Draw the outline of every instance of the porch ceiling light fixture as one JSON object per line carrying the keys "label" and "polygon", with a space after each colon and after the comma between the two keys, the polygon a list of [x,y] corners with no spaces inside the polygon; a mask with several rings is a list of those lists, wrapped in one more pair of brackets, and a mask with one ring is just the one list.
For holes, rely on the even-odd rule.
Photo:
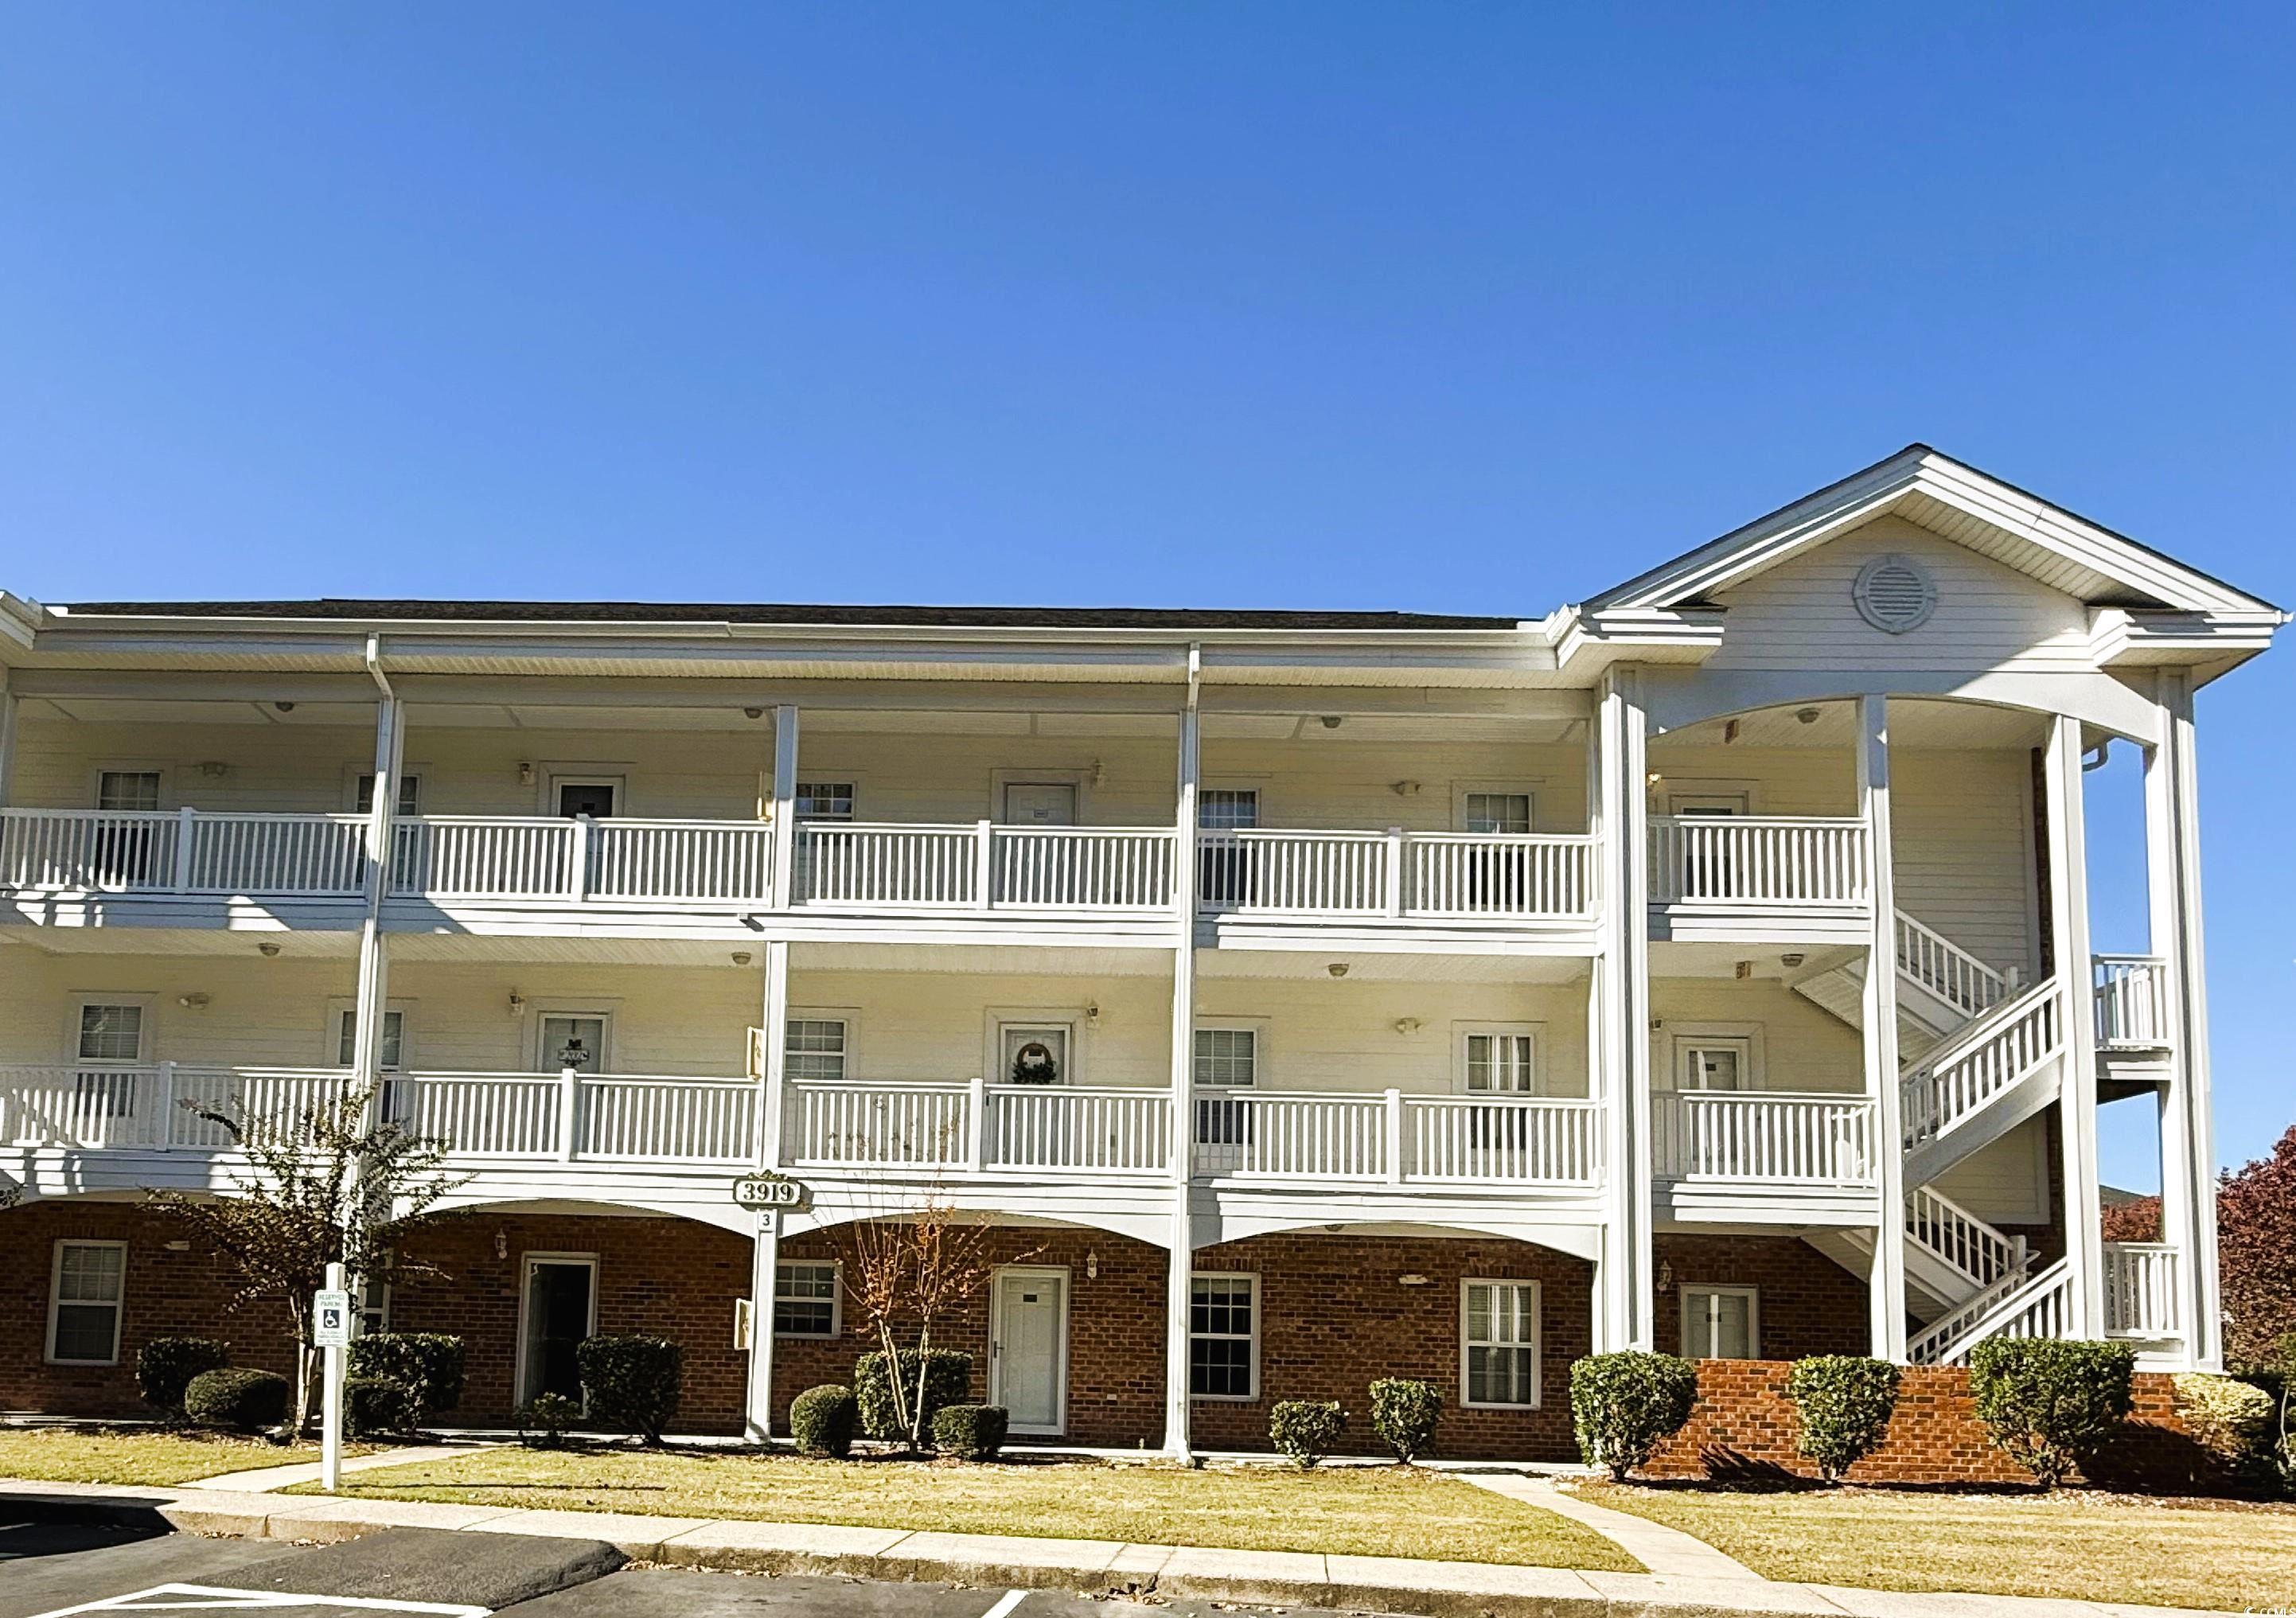
{"label": "porch ceiling light fixture", "polygon": [[749,706],[742,710],[745,718],[754,720],[761,719],[764,713],[764,708],[756,706]]}
{"label": "porch ceiling light fixture", "polygon": [[753,958],[751,952],[744,950],[738,950],[731,953],[732,963],[738,967],[750,965]]}
{"label": "porch ceiling light fixture", "polygon": [[1804,707],[1795,710],[1794,717],[1800,725],[1808,726],[1816,723],[1821,716],[1821,710],[1816,707]]}
{"label": "porch ceiling light fixture", "polygon": [[257,945],[259,954],[267,958],[276,958],[282,952],[281,946],[275,941],[266,940]]}
{"label": "porch ceiling light fixture", "polygon": [[1780,956],[1781,965],[1789,969],[1798,968],[1804,964],[1806,957],[1801,952],[1789,952]]}
{"label": "porch ceiling light fixture", "polygon": [[1326,970],[1329,975],[1335,980],[1344,978],[1349,971],[1349,964],[1345,962],[1332,962],[1327,965]]}
{"label": "porch ceiling light fixture", "polygon": [[1341,727],[1343,721],[1343,716],[1336,715],[1323,715],[1319,719],[1322,727],[1327,730],[1335,730]]}
{"label": "porch ceiling light fixture", "polygon": [[294,701],[278,701],[274,702],[274,707],[276,711],[282,714],[292,712],[297,706]]}

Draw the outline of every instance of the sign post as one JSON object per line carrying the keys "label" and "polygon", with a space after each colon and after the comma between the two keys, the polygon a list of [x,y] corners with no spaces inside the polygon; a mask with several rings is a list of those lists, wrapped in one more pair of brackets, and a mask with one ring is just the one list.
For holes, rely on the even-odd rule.
{"label": "sign post", "polygon": [[315,1294],[312,1318],[314,1343],[323,1353],[323,1429],[322,1485],[330,1493],[340,1488],[344,1418],[346,1351],[350,1343],[354,1316],[343,1264],[338,1262],[328,1265],[325,1287]]}

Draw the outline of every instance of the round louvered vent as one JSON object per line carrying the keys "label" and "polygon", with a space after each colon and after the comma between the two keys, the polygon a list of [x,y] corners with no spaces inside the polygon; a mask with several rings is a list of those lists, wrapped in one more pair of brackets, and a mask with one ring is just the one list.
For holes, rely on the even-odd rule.
{"label": "round louvered vent", "polygon": [[1876,628],[1891,634],[1902,634],[1920,626],[1929,619],[1937,605],[1936,587],[1929,573],[1916,563],[1902,554],[1891,554],[1871,560],[1859,572],[1853,586],[1853,599],[1861,617]]}

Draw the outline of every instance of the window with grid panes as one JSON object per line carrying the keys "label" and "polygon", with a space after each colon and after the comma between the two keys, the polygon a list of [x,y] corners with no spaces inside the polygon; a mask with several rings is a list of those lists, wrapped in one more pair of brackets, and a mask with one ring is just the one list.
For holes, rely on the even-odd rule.
{"label": "window with grid panes", "polygon": [[842,1019],[792,1018],[786,1023],[784,1077],[792,1080],[840,1080],[847,1076],[848,1025]]}
{"label": "window with grid panes", "polygon": [[832,1262],[787,1262],[776,1267],[772,1329],[775,1336],[826,1338],[837,1335],[840,1276],[838,1266]]}
{"label": "window with grid panes", "polygon": [[1465,794],[1463,808],[1464,829],[1469,833],[1527,834],[1531,831],[1532,801],[1529,793],[1515,793],[1472,792]]}
{"label": "window with grid panes", "polygon": [[1190,1392],[1195,1397],[1246,1400],[1254,1397],[1255,1346],[1257,1327],[1257,1277],[1239,1275],[1199,1275],[1192,1277],[1190,1326]]}
{"label": "window with grid panes", "polygon": [[115,1242],[67,1241],[58,1244],[52,1297],[48,1358],[59,1363],[109,1364],[117,1362],[124,1290],[126,1244]]}
{"label": "window with grid panes", "polygon": [[1529,1406],[1538,1401],[1538,1290],[1536,1283],[1470,1280],[1463,1285],[1463,1335],[1465,1361],[1464,1402],[1472,1406]]}

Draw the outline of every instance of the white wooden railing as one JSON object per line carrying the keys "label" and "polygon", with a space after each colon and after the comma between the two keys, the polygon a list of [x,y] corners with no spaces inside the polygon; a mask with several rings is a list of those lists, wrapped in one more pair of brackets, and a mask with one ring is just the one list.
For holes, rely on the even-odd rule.
{"label": "white wooden railing", "polygon": [[1431,833],[1385,831],[1259,830],[1205,834],[1199,842],[1196,883],[1199,907],[1216,914],[1414,919],[1542,920],[1590,917],[1595,906],[1594,839],[1572,835]]}
{"label": "white wooden railing", "polygon": [[1905,1143],[1909,1147],[1944,1135],[2054,1058],[2062,1048],[2062,996],[2054,980],[2049,980],[1995,1007],[1948,1040],[1920,1069],[1901,1081]]}
{"label": "white wooden railing", "polygon": [[1406,1184],[1464,1183],[1579,1187],[1600,1180],[1600,1107],[1591,1101],[1512,1096],[1416,1096],[1395,1090],[1358,1094],[1209,1090],[1198,1090],[1194,1099],[1193,1171],[1200,1177],[1226,1179]]}
{"label": "white wooden railing", "polygon": [[706,822],[613,818],[576,822],[578,844],[587,828],[586,857],[569,864],[585,874],[582,900],[762,904],[771,897],[772,826],[760,821]]}
{"label": "white wooden railing", "polygon": [[398,895],[454,900],[520,900],[547,903],[763,904],[771,897],[771,826],[764,822],[428,816],[396,822],[391,891]]}
{"label": "white wooden railing", "polygon": [[1867,1186],[1876,1182],[1872,1100],[1862,1095],[1718,1091],[1675,1091],[1652,1096],[1657,1172],[1665,1179],[1800,1185]]}
{"label": "white wooden railing", "polygon": [[1001,1085],[980,1088],[983,1113],[980,1163],[983,1169],[1011,1170],[1075,1170],[1091,1173],[1163,1173],[1169,1167],[1171,1146],[1170,1096],[1164,1089],[1054,1085]]}
{"label": "white wooden railing", "polygon": [[801,1168],[932,1170],[964,1167],[970,1156],[971,1088],[960,1083],[798,1080],[787,1084],[790,1116],[784,1147],[792,1165]]}
{"label": "white wooden railing", "polygon": [[1896,915],[1896,954],[1898,969],[1958,1011],[1964,1019],[1976,1017],[2015,991],[2016,973],[1999,972],[1901,909]]}
{"label": "white wooden railing", "polygon": [[1719,905],[1767,908],[1864,907],[1871,901],[1869,842],[1865,822],[1852,818],[1802,817],[1652,817],[1650,821],[1650,898],[1652,904]]}
{"label": "white wooden railing", "polygon": [[2099,954],[2093,957],[2095,1035],[2101,1047],[2123,1049],[2167,1050],[2175,1047],[2169,1008],[2169,964],[2162,957]]}
{"label": "white wooden railing", "polygon": [[2107,1336],[2161,1340],[2180,1336],[2183,1331],[2179,1287],[2180,1255],[2175,1247],[2162,1244],[2107,1243],[2103,1244],[2104,1327]]}
{"label": "white wooden railing", "polygon": [[160,1063],[142,1064],[12,1065],[0,1068],[0,1141],[12,1146],[168,1150],[224,1150],[233,1145],[230,1130],[201,1111],[220,1113],[253,1128],[297,1126],[314,1110],[334,1103],[349,1078],[344,1070],[211,1066]]}
{"label": "white wooden railing", "polygon": [[1406,1154],[1402,1178],[1407,1182],[1575,1186],[1591,1186],[1601,1181],[1601,1104],[1588,1099],[1408,1096],[1402,1097]]}
{"label": "white wooden railing", "polygon": [[364,891],[365,817],[347,815],[209,812],[186,809],[170,812],[54,810],[0,809],[0,887],[31,891],[303,897],[351,897]]}
{"label": "white wooden railing", "polygon": [[1908,1340],[1908,1358],[1915,1363],[1951,1365],[1965,1364],[1972,1349],[1991,1338],[2062,1338],[2068,1335],[2073,1304],[2070,1261],[2062,1259],[2034,1275],[2017,1270],[1933,1323]]}
{"label": "white wooden railing", "polygon": [[814,822],[797,827],[793,901],[824,907],[960,909],[1003,908],[1119,912],[1168,909],[1175,901],[1175,834],[1168,829],[1011,826],[983,821],[964,825],[914,825]]}
{"label": "white wooden railing", "polygon": [[2022,1238],[2007,1236],[1928,1186],[1912,1187],[1906,1196],[1906,1226],[1908,1236],[1965,1276],[1973,1286],[1988,1286],[2025,1264],[2027,1248]]}

